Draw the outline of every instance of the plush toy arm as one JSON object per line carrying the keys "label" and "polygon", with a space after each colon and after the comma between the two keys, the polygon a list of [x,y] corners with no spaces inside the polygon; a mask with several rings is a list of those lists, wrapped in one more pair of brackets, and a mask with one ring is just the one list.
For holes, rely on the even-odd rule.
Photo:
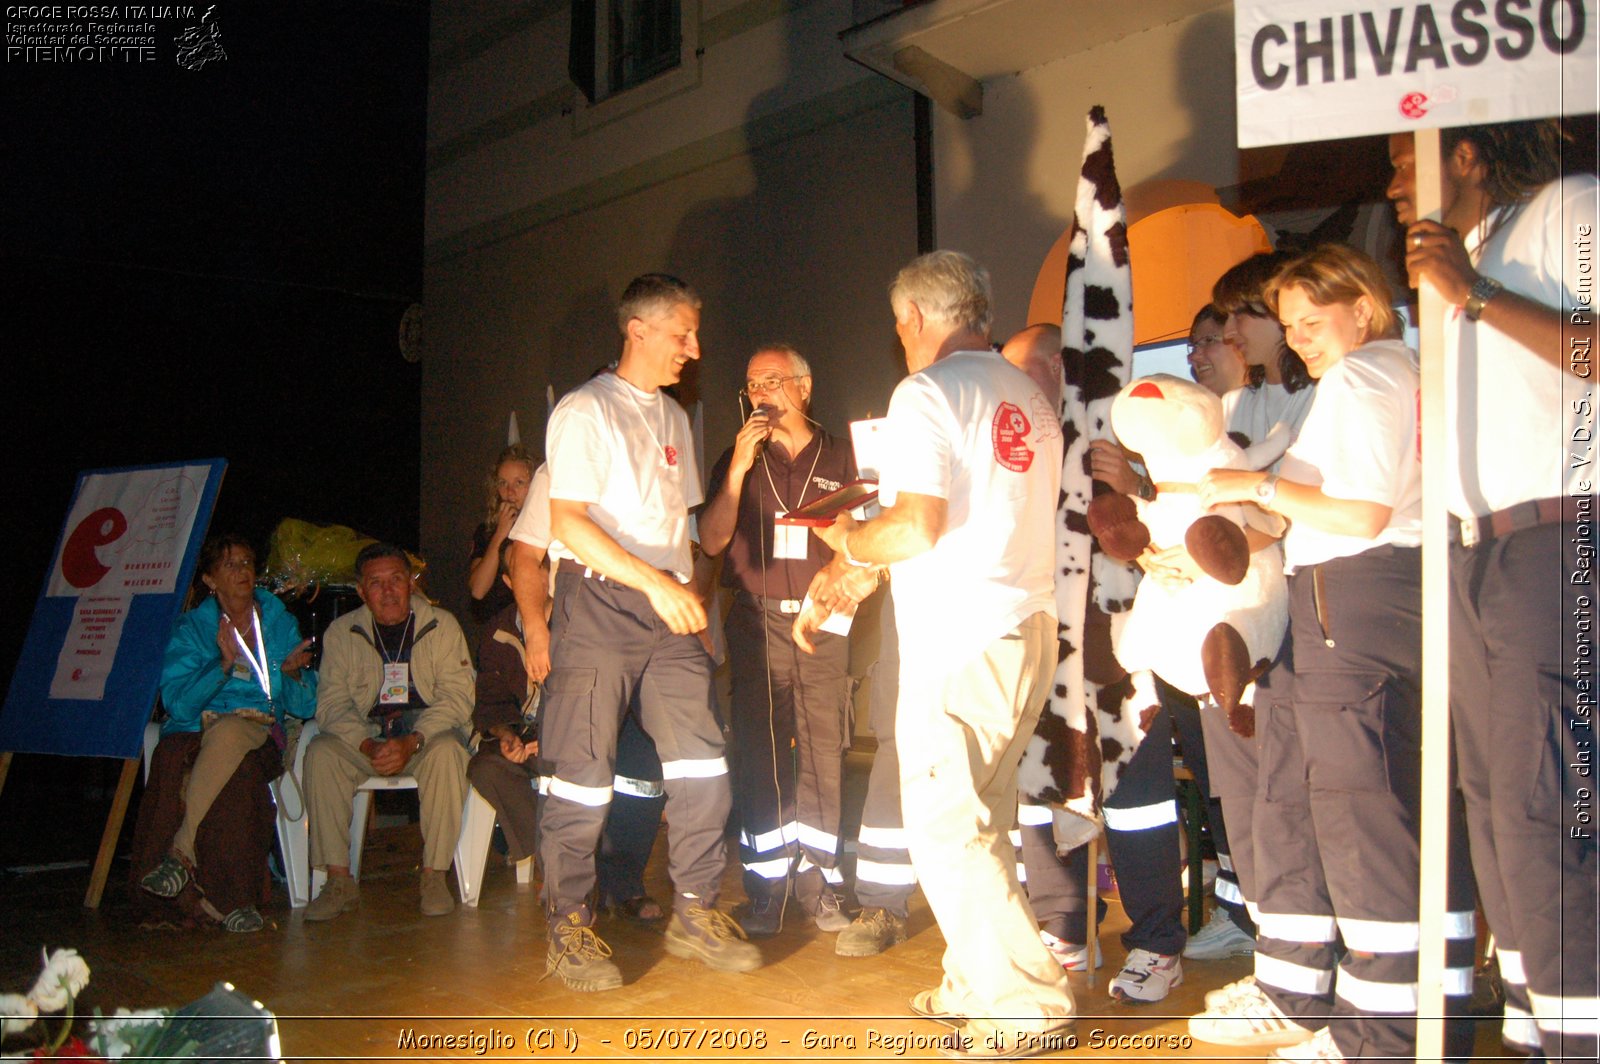
{"label": "plush toy arm", "polygon": [[1090,533],[1094,535],[1104,553],[1117,561],[1128,562],[1135,561],[1151,543],[1149,528],[1140,520],[1136,503],[1131,496],[1113,493],[1107,493],[1095,497],[1088,506],[1086,515]]}

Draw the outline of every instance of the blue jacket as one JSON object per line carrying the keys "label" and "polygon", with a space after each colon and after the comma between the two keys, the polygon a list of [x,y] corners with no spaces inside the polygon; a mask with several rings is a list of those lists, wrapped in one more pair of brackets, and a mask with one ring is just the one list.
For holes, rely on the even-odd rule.
{"label": "blue jacket", "polygon": [[[162,725],[162,735],[200,731],[202,711],[225,713],[244,707],[271,713],[263,690],[253,674],[247,678],[223,673],[216,637],[221,613],[216,597],[212,596],[179,618],[165,654],[161,680],[161,696],[169,719]],[[274,703],[279,713],[306,719],[314,714],[318,678],[315,672],[302,669],[299,680],[287,679],[280,673],[282,662],[302,640],[298,623],[272,593],[258,587],[253,593],[261,620]]]}

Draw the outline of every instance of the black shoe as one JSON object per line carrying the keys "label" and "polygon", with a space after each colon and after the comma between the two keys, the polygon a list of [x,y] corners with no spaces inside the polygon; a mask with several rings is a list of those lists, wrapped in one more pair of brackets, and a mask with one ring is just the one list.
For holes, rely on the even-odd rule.
{"label": "black shoe", "polygon": [[736,909],[737,920],[745,935],[755,938],[764,938],[773,936],[782,928],[782,900],[769,897],[754,897]]}

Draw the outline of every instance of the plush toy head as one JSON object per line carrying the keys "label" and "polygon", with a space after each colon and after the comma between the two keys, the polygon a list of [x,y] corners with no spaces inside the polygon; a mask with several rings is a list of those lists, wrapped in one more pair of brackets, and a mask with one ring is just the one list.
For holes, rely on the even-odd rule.
{"label": "plush toy head", "polygon": [[1221,402],[1213,393],[1199,384],[1172,375],[1158,374],[1135,380],[1120,392],[1113,404],[1111,416],[1114,433],[1123,445],[1143,456],[1147,462],[1159,465],[1167,457],[1194,458],[1211,449],[1225,432]]}

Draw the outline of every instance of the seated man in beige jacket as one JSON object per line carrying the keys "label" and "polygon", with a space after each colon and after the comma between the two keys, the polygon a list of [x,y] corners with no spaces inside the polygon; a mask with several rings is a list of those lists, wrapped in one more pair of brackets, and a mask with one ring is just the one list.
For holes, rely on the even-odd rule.
{"label": "seated man in beige jacket", "polygon": [[364,605],[340,617],[326,630],[316,720],[320,733],[307,747],[304,766],[312,867],[326,870],[327,882],[305,911],[306,921],[330,920],[359,906],[359,891],[347,865],[353,797],[358,787],[370,777],[408,774],[417,778],[424,852],[421,876],[421,913],[443,916],[455,907],[445,877],[457,843],[467,785],[465,741],[473,707],[474,676],[465,639],[456,619],[413,592],[410,559],[400,547],[379,543],[364,548],[357,557],[357,589]]}

